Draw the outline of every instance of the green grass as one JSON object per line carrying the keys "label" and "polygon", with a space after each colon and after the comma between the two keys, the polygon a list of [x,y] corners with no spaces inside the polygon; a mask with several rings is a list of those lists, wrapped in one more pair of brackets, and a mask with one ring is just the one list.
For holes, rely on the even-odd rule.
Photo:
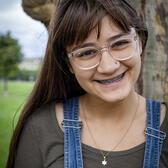
{"label": "green grass", "polygon": [[0,83],[0,168],[5,168],[5,165],[8,153],[9,144],[10,140],[13,130],[12,125],[15,113],[16,115],[15,122],[15,124],[19,115],[20,110],[32,88],[33,84],[33,82],[29,82],[13,81],[9,81],[8,86],[8,94],[6,95],[3,94],[3,84],[1,80]]}

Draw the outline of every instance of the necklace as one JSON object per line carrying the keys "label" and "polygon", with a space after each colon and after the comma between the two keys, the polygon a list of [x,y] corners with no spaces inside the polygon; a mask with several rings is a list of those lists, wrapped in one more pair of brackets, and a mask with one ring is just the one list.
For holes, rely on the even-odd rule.
{"label": "necklace", "polygon": [[138,109],[139,103],[139,95],[137,95],[138,102],[137,103],[136,109],[134,113],[133,117],[129,125],[124,134],[123,134],[118,142],[109,152],[105,153],[101,150],[100,149],[98,144],[97,144],[95,139],[89,126],[86,119],[86,116],[84,108],[83,107],[83,112],[84,120],[85,122],[90,135],[97,148],[98,148],[103,158],[103,160],[101,162],[102,165],[105,166],[107,165],[107,157],[110,153],[112,151],[118,147],[118,146],[124,139],[132,125],[134,120],[135,120],[136,114]]}

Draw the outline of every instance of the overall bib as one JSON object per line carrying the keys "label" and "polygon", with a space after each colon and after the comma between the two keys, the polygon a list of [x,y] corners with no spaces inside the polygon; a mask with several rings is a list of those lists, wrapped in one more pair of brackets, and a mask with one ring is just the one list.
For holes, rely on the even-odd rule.
{"label": "overall bib", "polygon": [[[64,114],[64,119],[62,123],[62,124],[64,128],[64,168],[84,168],[83,165],[82,149],[81,140],[81,133],[82,123],[79,119],[79,99],[80,98],[76,97],[63,102]],[[147,116],[146,131],[145,129],[146,138],[145,151],[144,155],[143,168],[159,168],[159,163],[162,147],[163,141],[166,137],[166,135],[164,132],[160,131],[160,109],[161,103],[153,100],[147,99],[146,102]]]}

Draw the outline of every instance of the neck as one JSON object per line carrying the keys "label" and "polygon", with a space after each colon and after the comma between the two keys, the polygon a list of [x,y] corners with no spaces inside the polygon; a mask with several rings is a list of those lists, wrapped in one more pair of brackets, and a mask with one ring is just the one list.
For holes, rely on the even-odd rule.
{"label": "neck", "polygon": [[90,119],[94,117],[94,119],[107,120],[111,120],[120,121],[124,118],[129,118],[130,114],[132,116],[134,112],[135,113],[138,103],[138,96],[136,92],[135,91],[131,93],[130,94],[127,98],[117,102],[106,102],[102,100],[89,95],[84,95],[81,99],[82,107],[88,119],[90,118]]}

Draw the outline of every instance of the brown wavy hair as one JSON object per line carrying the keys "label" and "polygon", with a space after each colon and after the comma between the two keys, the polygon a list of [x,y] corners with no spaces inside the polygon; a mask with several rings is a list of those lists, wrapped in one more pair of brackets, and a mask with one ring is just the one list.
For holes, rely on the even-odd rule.
{"label": "brown wavy hair", "polygon": [[12,168],[14,165],[15,157],[17,150],[21,133],[24,126],[27,120],[39,107],[52,101],[59,101],[70,98],[76,96],[80,96],[86,92],[81,88],[76,79],[69,69],[69,63],[67,58],[67,54],[66,47],[72,45],[81,43],[87,38],[89,34],[94,28],[98,28],[97,34],[97,38],[99,38],[101,27],[101,20],[105,15],[109,15],[111,18],[123,31],[128,32],[130,29],[130,27],[134,27],[141,40],[142,44],[142,48],[144,52],[146,44],[148,34],[147,29],[143,20],[138,14],[134,8],[125,0],[81,0],[83,1],[75,0],[61,0],[56,6],[55,12],[51,20],[49,27],[49,37],[45,55],[41,69],[32,91],[28,99],[23,108],[11,140],[8,159],[7,163],[6,168]]}

